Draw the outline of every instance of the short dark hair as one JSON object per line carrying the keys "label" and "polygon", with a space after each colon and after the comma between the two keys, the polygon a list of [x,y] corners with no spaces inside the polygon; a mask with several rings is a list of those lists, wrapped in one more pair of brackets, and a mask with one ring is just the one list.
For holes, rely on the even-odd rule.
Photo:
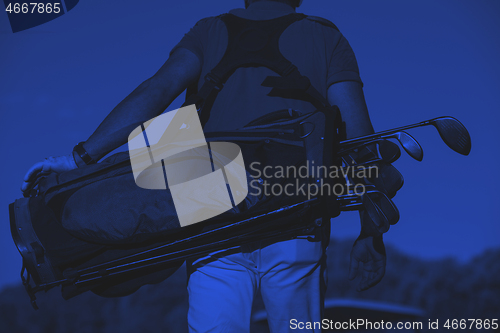
{"label": "short dark hair", "polygon": [[245,0],[245,7],[247,7],[252,3],[260,1],[272,1],[284,3],[289,5],[293,7],[293,8],[297,8],[299,6],[300,0]]}

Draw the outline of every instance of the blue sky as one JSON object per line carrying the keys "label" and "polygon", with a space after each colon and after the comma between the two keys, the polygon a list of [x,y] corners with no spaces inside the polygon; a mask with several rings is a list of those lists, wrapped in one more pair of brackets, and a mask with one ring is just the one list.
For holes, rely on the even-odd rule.
{"label": "blue sky", "polygon": [[[500,220],[496,207],[499,200],[497,166],[500,162],[498,136],[500,93],[500,20],[500,2],[493,0],[427,0],[411,1],[389,0],[305,0],[300,12],[324,17],[334,22],[349,41],[357,56],[367,101],[375,129],[382,130],[445,115],[454,116],[465,124],[472,136],[472,153],[466,158],[447,149],[433,128],[421,128],[410,132],[424,147],[424,161],[417,162],[404,155],[395,165],[405,177],[405,185],[395,198],[401,214],[401,221],[390,230],[385,239],[407,253],[426,258],[454,257],[465,261],[487,248],[500,246]],[[170,51],[188,29],[203,17],[215,15],[243,5],[243,0],[115,1],[82,0],[73,10],[57,19],[35,28],[14,34],[10,30],[6,14],[0,14],[0,119],[3,126],[0,136],[3,182],[0,194],[0,261],[1,265],[0,286],[18,281],[21,259],[10,237],[7,204],[21,196],[19,189],[24,173],[35,162],[48,156],[68,154],[75,144],[88,138],[108,112],[140,83],[155,73],[167,58]],[[356,213],[344,213],[333,221],[332,234],[337,237],[355,237],[359,231]],[[176,109],[182,103],[179,98],[168,109]]]}

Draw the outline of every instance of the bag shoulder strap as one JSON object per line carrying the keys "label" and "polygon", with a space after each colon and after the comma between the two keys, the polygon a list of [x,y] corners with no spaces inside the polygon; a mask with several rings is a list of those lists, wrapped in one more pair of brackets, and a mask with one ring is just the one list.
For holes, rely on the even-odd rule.
{"label": "bag shoulder strap", "polygon": [[[199,112],[202,126],[206,124],[210,116],[210,111],[217,96],[229,78],[240,67],[267,67],[280,76],[268,76],[261,85],[273,88],[269,95],[277,95],[275,91],[284,90],[301,90],[311,97],[310,101],[317,107],[329,106],[327,101],[311,84],[308,78],[301,75],[297,67],[284,57],[279,50],[279,40],[283,32],[293,23],[307,18],[305,14],[293,13],[281,17],[269,20],[249,20],[230,14],[223,14],[218,17],[226,26],[228,33],[228,44],[225,53],[220,61],[205,77],[205,82],[197,93],[188,96],[184,105],[196,104]],[[189,88],[188,93],[193,91]]]}

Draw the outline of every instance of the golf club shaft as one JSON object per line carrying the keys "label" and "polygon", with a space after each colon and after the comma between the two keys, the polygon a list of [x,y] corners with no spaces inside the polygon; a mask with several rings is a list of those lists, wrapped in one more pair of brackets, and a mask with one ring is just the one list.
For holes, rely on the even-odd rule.
{"label": "golf club shaft", "polygon": [[359,144],[371,140],[375,140],[387,135],[393,134],[402,131],[418,127],[430,125],[436,118],[433,119],[414,124],[400,127],[379,132],[374,133],[369,135],[358,137],[353,138],[339,142],[339,146],[344,149],[353,144]]}

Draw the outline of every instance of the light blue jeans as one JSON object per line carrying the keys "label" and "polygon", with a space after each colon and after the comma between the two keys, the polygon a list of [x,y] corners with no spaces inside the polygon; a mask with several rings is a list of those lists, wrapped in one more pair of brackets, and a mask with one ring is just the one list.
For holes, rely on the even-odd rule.
{"label": "light blue jeans", "polygon": [[314,237],[303,237],[279,242],[263,241],[242,246],[240,250],[227,250],[213,253],[209,256],[187,263],[189,301],[188,322],[190,332],[236,332],[240,333],[249,332],[250,326],[252,302],[255,294],[260,289],[265,306],[270,330],[274,333],[291,331],[290,324],[291,319],[304,322],[321,322],[326,288],[325,250],[325,237],[321,235]]}

